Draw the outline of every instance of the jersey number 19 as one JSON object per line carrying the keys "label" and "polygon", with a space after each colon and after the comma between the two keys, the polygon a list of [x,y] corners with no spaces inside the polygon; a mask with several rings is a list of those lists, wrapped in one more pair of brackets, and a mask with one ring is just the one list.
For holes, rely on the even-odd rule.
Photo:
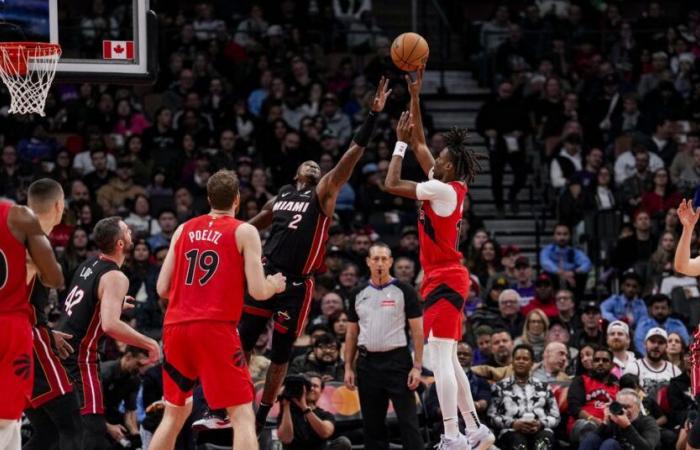
{"label": "jersey number 19", "polygon": [[185,256],[188,262],[188,268],[185,282],[188,286],[193,284],[197,267],[204,273],[199,277],[198,282],[200,286],[205,285],[213,276],[218,268],[219,256],[214,250],[206,250],[200,253],[199,249],[193,249],[185,254]]}

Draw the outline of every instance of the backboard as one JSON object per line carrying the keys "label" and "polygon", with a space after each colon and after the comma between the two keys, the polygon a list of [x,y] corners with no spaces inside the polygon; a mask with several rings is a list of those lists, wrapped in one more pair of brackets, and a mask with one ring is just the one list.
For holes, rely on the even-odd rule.
{"label": "backboard", "polygon": [[96,82],[123,84],[153,83],[157,74],[157,18],[149,8],[149,0],[0,0],[0,41],[33,41],[59,43],[62,48],[62,55],[57,67],[56,77],[57,81]]}

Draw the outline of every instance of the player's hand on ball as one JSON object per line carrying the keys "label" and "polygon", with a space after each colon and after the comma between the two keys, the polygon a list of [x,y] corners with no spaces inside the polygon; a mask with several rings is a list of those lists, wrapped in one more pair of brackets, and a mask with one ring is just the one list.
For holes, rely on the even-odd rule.
{"label": "player's hand on ball", "polygon": [[405,78],[407,82],[407,86],[411,96],[415,97],[419,96],[422,87],[423,77],[425,70],[425,66],[419,68],[416,74],[416,81],[413,80],[410,74],[406,74]]}
{"label": "player's hand on ball", "polygon": [[275,273],[277,274],[267,276],[267,280],[275,286],[276,293],[280,293],[284,291],[286,287],[286,277],[281,273]]}
{"label": "player's hand on ball", "polygon": [[385,77],[381,77],[377,90],[373,99],[371,108],[373,112],[381,112],[384,108],[387,98],[391,94],[392,90],[388,88],[388,79]]}
{"label": "player's hand on ball", "polygon": [[694,209],[692,200],[683,200],[677,210],[677,214],[681,223],[685,227],[694,228],[700,216],[700,208]]}
{"label": "player's hand on ball", "polygon": [[412,117],[408,111],[404,111],[401,115],[397,127],[396,132],[398,140],[404,142],[410,142],[413,128]]}

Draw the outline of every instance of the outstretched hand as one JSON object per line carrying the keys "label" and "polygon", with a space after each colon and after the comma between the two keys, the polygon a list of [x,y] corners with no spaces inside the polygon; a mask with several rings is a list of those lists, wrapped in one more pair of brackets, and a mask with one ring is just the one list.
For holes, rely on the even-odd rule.
{"label": "outstretched hand", "polygon": [[385,77],[381,77],[379,84],[372,102],[371,110],[374,112],[381,112],[385,105],[387,98],[391,94],[392,90],[388,88],[388,79]]}
{"label": "outstretched hand", "polygon": [[409,111],[404,111],[401,115],[396,130],[397,140],[404,142],[410,142],[412,134],[413,127],[412,116]]}
{"label": "outstretched hand", "polygon": [[677,210],[677,214],[681,223],[684,228],[694,228],[697,222],[700,217],[700,208],[694,210],[692,200],[683,200],[679,206]]}
{"label": "outstretched hand", "polygon": [[423,77],[425,70],[425,66],[419,68],[416,74],[416,81],[413,80],[410,74],[406,74],[405,77],[407,84],[408,89],[412,97],[416,97],[419,96],[422,87]]}

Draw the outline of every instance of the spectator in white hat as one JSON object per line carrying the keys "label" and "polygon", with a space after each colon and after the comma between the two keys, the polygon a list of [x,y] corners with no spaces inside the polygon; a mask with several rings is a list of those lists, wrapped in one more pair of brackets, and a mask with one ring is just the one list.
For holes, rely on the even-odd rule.
{"label": "spectator in white hat", "polygon": [[624,322],[619,320],[615,320],[608,325],[607,330],[607,344],[614,354],[613,362],[615,366],[611,372],[619,378],[628,364],[635,360],[635,356],[633,352],[629,351],[631,341],[629,331],[629,326]]}
{"label": "spectator in white hat", "polygon": [[671,363],[664,359],[666,352],[668,337],[667,332],[662,328],[658,327],[654,327],[647,332],[644,343],[645,344],[646,356],[635,360],[626,366],[624,373],[631,373],[638,376],[641,386],[648,395],[654,395],[660,387],[669,383],[670,379],[681,374],[681,370]]}

